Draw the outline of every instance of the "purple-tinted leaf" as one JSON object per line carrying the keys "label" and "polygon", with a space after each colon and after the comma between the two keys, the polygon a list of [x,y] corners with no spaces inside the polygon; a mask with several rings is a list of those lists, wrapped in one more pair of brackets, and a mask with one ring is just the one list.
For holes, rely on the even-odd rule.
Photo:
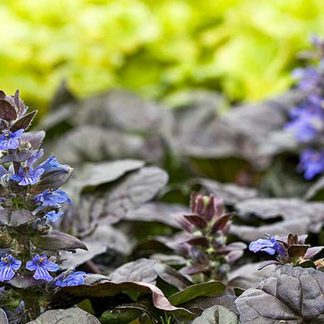
{"label": "purple-tinted leaf", "polygon": [[[116,296],[117,299],[119,294],[128,294],[130,298],[135,295],[143,297],[150,295],[154,306],[158,309],[166,311],[182,311],[188,313],[188,311],[173,306],[163,294],[161,290],[152,284],[141,282],[129,282],[113,283],[106,277],[98,275],[87,275],[85,278],[85,284],[77,287],[65,287],[59,290],[53,297],[51,303],[52,307],[59,308],[62,304],[66,307],[70,305],[72,306],[77,300],[84,299],[111,297]],[[69,295],[69,299],[65,298]]]}
{"label": "purple-tinted leaf", "polygon": [[276,268],[273,264],[266,267],[265,266],[262,270],[258,270],[259,266],[264,263],[250,263],[239,267],[233,271],[231,271],[228,278],[228,282],[229,286],[233,287],[237,287],[244,290],[249,288],[255,284],[255,283],[259,282],[272,275]]}
{"label": "purple-tinted leaf", "polygon": [[90,187],[94,187],[112,182],[118,179],[128,172],[136,170],[144,166],[144,161],[134,160],[121,160],[117,161],[86,164],[82,169],[78,171],[75,178],[71,179],[69,183],[66,188],[66,191],[73,197],[77,199],[79,194],[81,193],[84,188]]}
{"label": "purple-tinted leaf", "polygon": [[75,128],[65,134],[63,138],[57,140],[53,149],[59,159],[69,164],[74,164],[88,162],[92,162],[108,160],[113,160],[126,159],[130,157],[137,159],[148,161],[162,161],[164,154],[161,138],[156,134],[147,138],[137,134],[131,134],[116,130],[106,129],[102,127],[89,125],[84,125]]}
{"label": "purple-tinted leaf", "polygon": [[154,266],[157,262],[155,260],[145,259],[138,259],[138,260],[131,262],[125,264],[115,270],[110,276],[111,281],[118,283],[128,281],[140,281],[148,283],[155,284],[156,283],[157,275],[154,270]]}
{"label": "purple-tinted leaf", "polygon": [[0,212],[0,223],[4,224],[5,225],[16,227],[29,222],[35,219],[36,218],[32,213],[31,211],[23,209],[19,210],[1,209]]}
{"label": "purple-tinted leaf", "polygon": [[222,216],[217,220],[213,226],[213,231],[215,232],[224,230],[225,228],[229,226],[229,223],[232,216],[231,214],[227,214],[223,216]]}
{"label": "purple-tinted leaf", "polygon": [[33,149],[38,149],[42,143],[45,137],[45,132],[43,131],[34,131],[36,132],[31,132],[23,133],[21,142],[27,144],[27,143],[30,144]]}
{"label": "purple-tinted leaf", "polygon": [[142,258],[132,262],[127,263],[117,269],[111,274],[110,279],[114,282],[135,281],[148,282],[146,283],[156,284],[156,280],[158,277],[169,284],[179,289],[184,289],[191,283],[181,275],[178,272],[166,265],[161,264],[155,260],[147,259]]}
{"label": "purple-tinted leaf", "polygon": [[44,323],[53,324],[65,323],[92,324],[100,324],[100,321],[96,317],[81,309],[77,307],[73,307],[75,308],[64,309],[48,310],[40,315],[37,319],[28,323],[29,324],[46,324]]}
{"label": "purple-tinted leaf", "polygon": [[305,259],[310,259],[319,253],[324,249],[324,246],[318,246],[316,247],[312,247],[308,248],[304,256]]}
{"label": "purple-tinted leaf", "polygon": [[247,324],[252,323],[274,323],[282,321],[293,321],[297,323],[307,322],[320,323],[324,320],[324,300],[323,296],[324,284],[324,273],[311,269],[305,269],[298,267],[285,266],[280,268],[272,277],[266,279],[258,284],[253,288],[246,290],[235,302],[240,315],[240,321]]}
{"label": "purple-tinted leaf", "polygon": [[239,259],[243,254],[244,253],[243,250],[234,250],[230,252],[225,256],[227,257],[225,257],[228,262],[229,263],[233,263]]}
{"label": "purple-tinted leaf", "polygon": [[288,248],[288,253],[289,257],[304,257],[304,256],[306,252],[310,246],[308,245],[293,245]]}
{"label": "purple-tinted leaf", "polygon": [[178,216],[188,212],[188,209],[184,206],[176,204],[169,204],[161,202],[151,202],[143,205],[135,210],[131,210],[125,215],[125,220],[130,221],[152,222],[156,222],[168,225],[174,228],[180,229],[181,227],[177,219]]}
{"label": "purple-tinted leaf", "polygon": [[62,250],[73,251],[79,249],[87,250],[87,246],[83,242],[76,238],[68,234],[56,230],[52,230],[47,234],[41,235],[37,235],[33,236],[32,241],[33,244],[40,249],[57,251],[58,250]]}
{"label": "purple-tinted leaf", "polygon": [[[311,203],[296,199],[258,198],[256,199],[246,200],[236,205],[237,215],[244,220],[250,221],[256,217],[261,220],[267,221],[267,223],[258,227],[241,225],[242,226],[234,225],[231,226],[231,232],[244,240],[249,241],[255,240],[267,233],[273,235],[286,236],[290,233],[301,235],[311,231],[316,233],[320,231],[324,217],[324,204],[315,202]],[[273,223],[268,223],[273,219]]]}
{"label": "purple-tinted leaf", "polygon": [[277,260],[267,260],[269,261],[265,261],[261,263],[260,264],[257,268],[259,270],[261,270],[270,265],[278,265],[282,266],[281,265]]}
{"label": "purple-tinted leaf", "polygon": [[71,253],[62,251],[61,255],[64,260],[61,266],[64,270],[65,269],[76,266],[90,260],[95,256],[104,253],[108,249],[114,250],[123,255],[127,255],[131,252],[132,244],[129,237],[119,230],[111,227],[107,225],[101,225],[96,228],[90,235],[82,239],[82,240],[87,247],[89,251],[79,250],[72,254]]}
{"label": "purple-tinted leaf", "polygon": [[7,97],[5,98],[1,98],[0,96],[0,118],[5,120],[8,121],[12,121],[16,119],[17,117],[17,112],[13,104],[9,102]]}
{"label": "purple-tinted leaf", "polygon": [[37,113],[37,111],[36,110],[27,114],[21,118],[19,119],[11,126],[10,131],[14,132],[15,131],[20,129],[24,129],[26,131],[30,126],[33,120]]}
{"label": "purple-tinted leaf", "polygon": [[214,324],[239,324],[239,321],[237,315],[226,308],[220,305],[216,305],[203,311],[204,312],[191,323],[194,324],[199,324],[203,323]]}
{"label": "purple-tinted leaf", "polygon": [[168,175],[161,169],[154,167],[145,167],[129,175],[119,183],[112,187],[106,196],[102,212],[100,216],[103,222],[115,223],[121,219],[130,211],[136,209],[154,197],[163,186],[167,183]]}
{"label": "purple-tinted leaf", "polygon": [[73,116],[74,122],[78,125],[90,124],[103,126],[110,129],[118,129],[130,132],[131,131],[145,133],[152,132],[156,133],[157,131],[162,132],[166,127],[171,128],[172,124],[172,117],[170,111],[153,102],[144,101],[135,95],[126,91],[116,90],[111,90],[106,93],[88,99],[80,103],[75,115]]}
{"label": "purple-tinted leaf", "polygon": [[215,181],[207,179],[198,179],[198,183],[202,185],[206,190],[208,192],[216,196],[224,198],[223,199],[226,205],[233,205],[245,200],[255,198],[258,196],[257,190],[253,188],[242,187],[234,184],[225,184]]}
{"label": "purple-tinted leaf", "polygon": [[206,237],[195,237],[193,238],[188,240],[185,242],[193,246],[197,246],[208,247],[208,241]]}
{"label": "purple-tinted leaf", "polygon": [[193,215],[184,215],[184,218],[193,225],[198,228],[203,229],[207,227],[207,223],[205,219],[202,217],[201,216],[192,214]]}
{"label": "purple-tinted leaf", "polygon": [[45,173],[41,178],[41,180],[30,188],[30,192],[35,195],[44,192],[44,191],[49,189],[54,190],[56,190],[66,183],[71,176],[73,172],[73,168],[70,168],[66,170],[61,169],[48,172]]}

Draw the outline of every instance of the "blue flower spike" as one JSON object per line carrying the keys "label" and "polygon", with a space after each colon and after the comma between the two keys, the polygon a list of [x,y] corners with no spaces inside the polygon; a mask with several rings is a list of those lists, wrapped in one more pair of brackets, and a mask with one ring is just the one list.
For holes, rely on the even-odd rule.
{"label": "blue flower spike", "polygon": [[48,260],[48,258],[46,254],[42,254],[42,255],[37,254],[31,259],[33,260],[28,261],[25,268],[31,271],[35,271],[33,277],[34,279],[39,280],[44,280],[48,282],[52,280],[53,278],[50,274],[49,272],[55,272],[59,270],[61,268],[57,264],[53,262]]}
{"label": "blue flower spike", "polygon": [[2,257],[1,256],[0,263],[0,281],[2,282],[11,280],[15,275],[15,271],[17,271],[21,266],[21,261],[16,259],[10,254]]}

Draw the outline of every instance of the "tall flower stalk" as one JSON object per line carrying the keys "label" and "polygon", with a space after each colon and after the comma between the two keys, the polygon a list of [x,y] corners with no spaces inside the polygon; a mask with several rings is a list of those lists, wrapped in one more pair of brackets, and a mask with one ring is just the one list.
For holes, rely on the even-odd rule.
{"label": "tall flower stalk", "polygon": [[78,239],[54,229],[51,225],[63,216],[61,209],[65,204],[71,204],[72,200],[60,187],[68,180],[73,171],[71,167],[60,164],[53,154],[44,160],[41,145],[45,135],[44,131],[31,132],[27,131],[36,115],[36,111],[30,112],[19,97],[18,90],[14,96],[8,96],[0,90],[0,284],[4,290],[0,300],[0,304],[6,304],[6,296],[15,296],[16,302],[25,307],[26,321],[35,318],[46,307],[47,297],[54,288],[77,285],[84,283],[84,272],[75,272],[61,273],[56,280],[55,277],[61,272],[59,252],[63,250],[87,249],[85,245]]}
{"label": "tall flower stalk", "polygon": [[230,269],[230,265],[243,255],[243,251],[246,247],[244,243],[238,242],[227,244],[227,238],[231,223],[231,215],[226,213],[222,199],[212,195],[208,196],[201,195],[197,193],[193,193],[190,200],[191,214],[183,215],[180,219],[180,224],[187,233],[185,241],[181,243],[181,250],[185,255],[188,260],[188,265],[181,270],[183,273],[202,278],[202,281],[208,281],[209,279],[220,280],[225,280]]}
{"label": "tall flower stalk", "polygon": [[323,147],[324,125],[324,41],[314,37],[312,41],[315,51],[308,54],[308,58],[312,59],[312,64],[305,68],[296,70],[294,74],[298,80],[298,88],[304,95],[304,99],[295,107],[291,110],[290,115],[291,120],[286,124],[286,129],[292,133],[296,139],[303,147],[300,157],[300,162],[297,168],[299,172],[303,173],[305,179],[310,180],[316,176],[324,172],[324,151]]}

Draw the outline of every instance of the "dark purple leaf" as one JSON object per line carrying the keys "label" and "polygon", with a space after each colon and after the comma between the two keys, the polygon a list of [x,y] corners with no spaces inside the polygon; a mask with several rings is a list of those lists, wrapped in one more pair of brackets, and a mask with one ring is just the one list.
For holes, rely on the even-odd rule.
{"label": "dark purple leaf", "polygon": [[208,243],[209,243],[206,237],[195,237],[193,238],[188,240],[185,242],[193,246],[197,246],[208,247]]}
{"label": "dark purple leaf", "polygon": [[17,112],[13,104],[9,102],[8,96],[4,98],[0,98],[0,118],[5,120],[8,121],[12,121],[16,119],[17,117]]}
{"label": "dark purple leaf", "polygon": [[110,279],[114,282],[137,281],[145,282],[153,284],[156,284],[156,280],[158,277],[169,284],[179,289],[184,289],[191,283],[176,271],[168,266],[160,263],[155,260],[151,259],[146,259],[142,258],[132,262],[127,263],[118,268],[110,275]]}
{"label": "dark purple leaf", "polygon": [[203,229],[207,227],[207,223],[205,219],[202,217],[201,216],[192,214],[193,215],[184,215],[184,218],[193,225],[198,228]]}
{"label": "dark purple leaf", "polygon": [[10,129],[12,132],[16,131],[20,129],[24,129],[26,131],[30,126],[33,120],[37,113],[37,111],[36,110],[27,114],[21,118],[16,121],[11,127]]}
{"label": "dark purple leaf", "polygon": [[76,238],[70,235],[53,229],[48,234],[40,235],[36,235],[32,237],[32,242],[36,247],[47,250],[51,250],[55,251],[60,250],[73,251],[79,249],[87,250],[87,246],[83,242]]}
{"label": "dark purple leaf", "polygon": [[321,323],[324,319],[324,300],[323,296],[324,286],[324,273],[309,268],[305,269],[298,267],[285,266],[280,268],[272,277],[266,279],[258,284],[253,288],[246,290],[235,302],[240,315],[240,321],[245,324],[254,323],[274,323],[283,321],[287,321],[299,323]]}
{"label": "dark purple leaf", "polygon": [[31,186],[30,191],[31,193],[35,195],[40,193],[48,189],[55,190],[59,188],[66,183],[71,176],[73,172],[73,168],[68,168],[70,169],[64,170],[63,169],[59,170],[51,171],[46,173],[42,176],[40,181],[36,184]]}

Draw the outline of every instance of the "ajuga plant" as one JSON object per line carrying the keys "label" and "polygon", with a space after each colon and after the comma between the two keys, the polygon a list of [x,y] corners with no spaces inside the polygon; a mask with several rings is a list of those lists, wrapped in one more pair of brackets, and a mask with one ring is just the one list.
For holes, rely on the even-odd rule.
{"label": "ajuga plant", "polygon": [[192,193],[190,201],[191,214],[181,216],[180,223],[184,229],[188,234],[185,241],[181,243],[183,253],[188,260],[188,265],[181,269],[182,273],[193,275],[196,280],[204,281],[209,279],[220,280],[225,280],[230,269],[230,264],[234,262],[241,257],[246,246],[244,243],[238,242],[227,244],[227,239],[231,222],[231,214],[225,213],[223,201],[219,198],[212,195],[208,196],[201,195],[197,193]]}
{"label": "ajuga plant", "polygon": [[308,235],[303,235],[299,237],[296,235],[290,234],[286,237],[281,237],[277,236],[267,235],[267,239],[259,239],[250,243],[249,250],[256,253],[259,252],[264,252],[270,255],[275,257],[275,259],[263,262],[258,268],[261,269],[268,265],[272,264],[281,265],[289,264],[293,266],[310,267],[320,269],[324,267],[323,259],[313,260],[314,257],[324,248],[323,246],[313,247],[305,243]]}
{"label": "ajuga plant", "polygon": [[85,245],[74,237],[54,229],[51,224],[55,222],[62,217],[64,213],[59,209],[65,204],[71,204],[71,198],[60,188],[72,174],[72,168],[66,165],[61,165],[53,155],[40,162],[44,153],[41,144],[45,135],[44,131],[32,132],[27,131],[37,111],[30,112],[19,97],[18,90],[14,96],[8,96],[0,90],[0,148],[1,152],[0,165],[0,282],[2,288],[0,299],[0,307],[23,307],[26,321],[35,317],[46,308],[51,293],[60,287],[78,285],[84,282],[84,273],[70,270],[60,274],[60,250],[68,250],[72,251],[78,248],[86,249]]}
{"label": "ajuga plant", "polygon": [[324,172],[324,151],[323,146],[324,122],[324,41],[314,37],[312,42],[316,51],[306,54],[310,64],[305,68],[296,70],[294,74],[298,78],[299,82],[297,86],[304,95],[304,99],[300,102],[298,106],[293,108],[290,113],[291,121],[286,125],[286,129],[294,134],[295,138],[303,146],[300,157],[300,162],[297,168],[299,172],[303,173],[305,179],[312,180],[315,176]]}

